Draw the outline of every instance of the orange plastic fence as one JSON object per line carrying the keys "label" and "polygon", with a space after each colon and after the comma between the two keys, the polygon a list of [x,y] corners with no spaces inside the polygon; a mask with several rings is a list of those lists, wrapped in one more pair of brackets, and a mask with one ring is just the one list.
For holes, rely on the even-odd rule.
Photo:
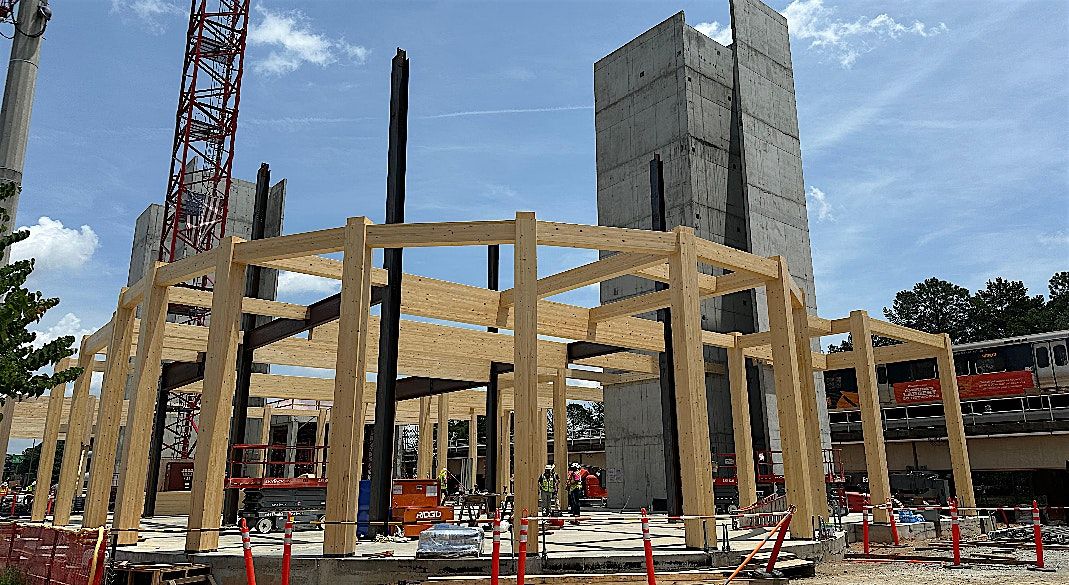
{"label": "orange plastic fence", "polygon": [[23,525],[16,523],[0,524],[0,564],[6,568],[16,569],[23,576],[27,585],[100,585],[103,581],[105,553],[107,534],[103,528],[96,530],[75,530],[36,525]]}

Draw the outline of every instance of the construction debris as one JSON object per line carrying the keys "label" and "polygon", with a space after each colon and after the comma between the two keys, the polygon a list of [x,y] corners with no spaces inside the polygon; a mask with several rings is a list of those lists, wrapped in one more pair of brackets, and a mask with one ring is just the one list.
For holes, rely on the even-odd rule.
{"label": "construction debris", "polygon": [[[992,540],[1005,541],[1017,541],[1030,542],[1034,540],[1033,525],[1011,527],[992,531],[988,535]],[[1042,540],[1046,544],[1069,545],[1069,527],[1065,526],[1048,526],[1042,526]]]}

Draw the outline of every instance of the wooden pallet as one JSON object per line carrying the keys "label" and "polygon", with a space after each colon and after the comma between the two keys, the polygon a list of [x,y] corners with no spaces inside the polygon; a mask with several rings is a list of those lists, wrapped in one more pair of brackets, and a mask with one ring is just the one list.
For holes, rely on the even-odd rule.
{"label": "wooden pallet", "polygon": [[182,563],[175,564],[153,563],[139,563],[119,562],[114,568],[115,576],[111,583],[115,585],[198,585],[202,584],[215,585],[209,565]]}

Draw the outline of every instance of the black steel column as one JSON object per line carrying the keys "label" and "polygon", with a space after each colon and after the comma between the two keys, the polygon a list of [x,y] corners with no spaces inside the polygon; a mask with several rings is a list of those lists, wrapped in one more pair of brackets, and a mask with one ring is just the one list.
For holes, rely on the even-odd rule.
{"label": "black steel column", "polygon": [[[394,436],[395,432],[398,343],[401,300],[402,270],[402,249],[385,249],[383,266],[388,272],[388,287],[381,306],[376,399],[369,516],[371,536],[379,533],[379,528],[386,528],[390,515]],[[386,224],[404,223],[405,186],[408,113],[409,61],[404,50],[398,49],[392,63],[386,214]]]}
{"label": "black steel column", "polygon": [[[239,346],[237,361],[237,370],[227,456],[232,456],[234,444],[246,443],[246,428],[254,349],[250,347]],[[268,163],[262,163],[257,175],[252,227],[250,240],[264,239],[270,184],[270,169]],[[223,513],[223,525],[236,525],[237,519],[239,493],[239,489],[227,489],[224,494]],[[246,271],[245,296],[260,298],[262,268],[251,264]],[[243,333],[250,331],[258,325],[257,316],[250,314],[242,314],[241,329]],[[226,472],[229,478],[235,470],[233,465],[228,465]]]}
{"label": "black steel column", "polygon": [[[497,461],[499,454],[497,439],[498,435],[499,423],[497,416],[500,397],[498,385],[498,373],[495,364],[491,363],[486,394],[485,420],[486,438],[487,442],[483,488],[485,492],[494,493],[496,489],[497,479]],[[499,245],[490,245],[487,250],[488,254],[487,275],[487,287],[491,290],[499,290]],[[488,332],[498,332],[497,327],[488,327]]]}
{"label": "black steel column", "polygon": [[148,475],[146,481],[146,492],[143,510],[143,517],[153,517],[157,498],[160,469],[162,462],[162,446],[165,427],[169,393],[168,389],[161,382],[158,388],[156,408],[154,415],[152,435],[150,439]]}
{"label": "black steel column", "polygon": [[[678,516],[683,514],[676,403],[676,395],[674,375],[671,312],[670,307],[657,310],[657,319],[664,324],[664,337],[665,351],[659,354],[659,372],[661,396],[663,446],[665,460],[665,468],[667,511],[669,515]],[[652,227],[653,231],[668,231],[666,217],[664,195],[663,162],[656,153],[650,163],[650,183],[651,191]],[[668,289],[668,285],[658,281],[654,286],[657,291]]]}

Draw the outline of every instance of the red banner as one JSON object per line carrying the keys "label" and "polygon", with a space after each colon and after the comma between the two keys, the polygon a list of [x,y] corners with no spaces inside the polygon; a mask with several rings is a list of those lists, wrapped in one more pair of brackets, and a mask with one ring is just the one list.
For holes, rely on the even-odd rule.
{"label": "red banner", "polygon": [[[1022,395],[1026,390],[1036,387],[1030,371],[1014,371],[997,373],[963,376],[958,376],[959,395],[961,400],[993,397]],[[893,384],[895,402],[899,404],[910,404],[941,401],[942,397],[939,379],[930,379],[897,383]]]}
{"label": "red banner", "polygon": [[1028,371],[1015,371],[1009,372],[964,376],[958,376],[959,394],[962,399],[968,399],[1001,396],[1021,395],[1027,390],[1035,387],[1032,373]]}

